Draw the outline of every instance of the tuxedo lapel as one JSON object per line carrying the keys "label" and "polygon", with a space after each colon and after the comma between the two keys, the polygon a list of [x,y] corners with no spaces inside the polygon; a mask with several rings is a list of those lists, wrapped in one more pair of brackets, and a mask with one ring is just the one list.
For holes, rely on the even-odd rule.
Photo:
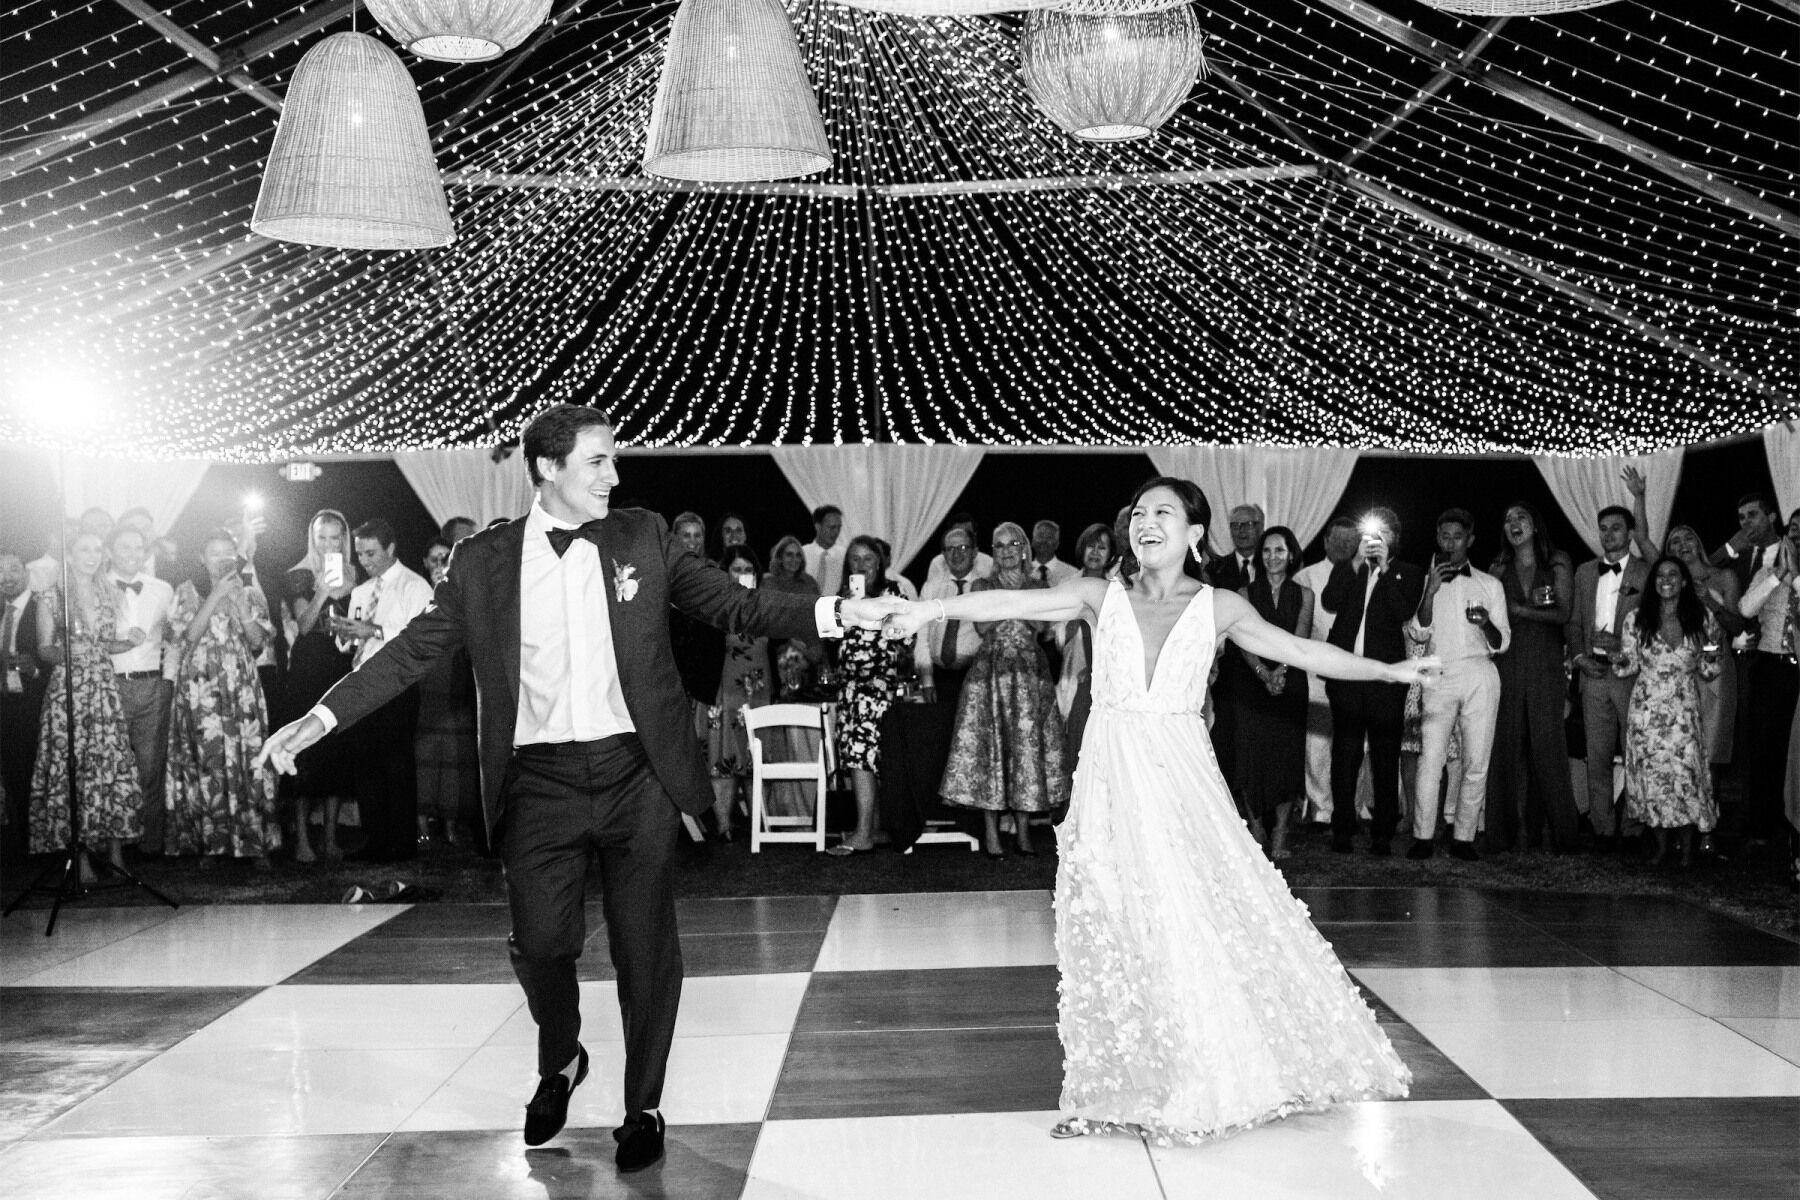
{"label": "tuxedo lapel", "polygon": [[494,610],[498,621],[496,633],[506,678],[516,694],[520,675],[521,631],[520,588],[525,520],[519,519],[503,527],[489,582],[495,598]]}
{"label": "tuxedo lapel", "polygon": [[[629,709],[632,691],[628,684],[630,675],[628,647],[634,646],[630,630],[622,627],[626,622],[625,605],[619,602],[617,593],[620,564],[631,563],[632,556],[629,552],[629,535],[620,517],[610,514],[598,524],[599,538],[596,546],[603,580],[603,601],[606,605],[608,622],[612,637],[614,657]],[[633,564],[641,572],[642,564]]]}

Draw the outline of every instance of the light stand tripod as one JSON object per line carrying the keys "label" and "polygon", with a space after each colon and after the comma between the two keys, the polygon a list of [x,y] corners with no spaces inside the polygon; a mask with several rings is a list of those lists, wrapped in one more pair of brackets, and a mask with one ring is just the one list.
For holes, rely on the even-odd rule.
{"label": "light stand tripod", "polygon": [[[66,722],[65,755],[66,797],[70,834],[60,862],[49,864],[27,888],[0,912],[0,917],[9,916],[35,893],[54,896],[44,936],[52,936],[63,904],[93,894],[96,886],[81,882],[79,866],[84,850],[81,840],[76,741],[76,714],[74,693],[72,644],[74,629],[70,581],[69,550],[65,544],[60,562],[63,693],[62,700]],[[122,883],[139,888],[172,909],[179,904],[102,854],[90,858],[97,872],[117,877]],[[58,448],[58,477],[59,513],[67,512],[66,452]],[[48,881],[59,874],[59,880],[52,886]]]}

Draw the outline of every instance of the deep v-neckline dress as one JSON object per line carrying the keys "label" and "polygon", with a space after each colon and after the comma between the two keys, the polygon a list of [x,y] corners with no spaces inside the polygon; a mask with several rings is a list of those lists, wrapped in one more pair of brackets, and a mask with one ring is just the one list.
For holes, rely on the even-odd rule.
{"label": "deep v-neckline dress", "polygon": [[1068,817],[1061,829],[1055,904],[1059,983],[1059,1033],[1066,1058],[1061,1110],[1084,1121],[1136,1125],[1158,1141],[1199,1141],[1337,1102],[1405,1096],[1412,1078],[1330,948],[1247,831],[1221,775],[1201,713],[1216,640],[1211,589],[1203,587],[1172,627],[1148,680],[1142,635],[1125,589],[1116,580],[1108,589],[1094,638],[1093,710],[1086,729]]}

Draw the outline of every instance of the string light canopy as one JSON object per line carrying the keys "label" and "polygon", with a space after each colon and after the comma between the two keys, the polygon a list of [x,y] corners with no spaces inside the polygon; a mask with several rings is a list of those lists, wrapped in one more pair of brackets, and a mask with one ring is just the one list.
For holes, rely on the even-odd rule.
{"label": "string light canopy", "polygon": [[[637,0],[591,0],[535,47],[483,70],[412,62],[456,216],[457,243],[425,254],[375,254],[245,237],[275,122],[268,105],[107,3],[70,22],[56,0],[0,3],[0,363],[45,360],[44,345],[75,345],[113,395],[115,416],[83,451],[262,460],[492,442],[553,400],[605,404],[627,443],[663,446],[870,441],[1137,445],[1181,441],[1317,444],[1440,452],[1634,453],[1740,435],[1800,415],[1800,289],[1788,216],[1800,208],[1796,15],[1767,0],[1679,8],[1633,0],[1545,20],[1488,23],[1393,0],[1212,0],[1199,11],[1211,72],[1153,138],[1106,144],[1071,138],[1031,102],[1017,70],[1021,18],[903,18],[796,0],[788,12],[835,158],[818,176],[765,183],[705,184],[645,177],[640,159],[675,5]],[[291,95],[295,65],[334,3],[291,9],[226,0],[176,9],[259,88]],[[0,438],[49,442],[0,400]],[[1349,14],[1387,13],[1400,35]]]}
{"label": "string light canopy", "polygon": [[425,58],[451,62],[472,62],[493,59],[517,47],[544,23],[552,6],[552,0],[366,0],[370,13],[390,36],[415,54]]}
{"label": "string light canopy", "polygon": [[1059,10],[1038,11],[1029,15],[1020,45],[1020,71],[1029,95],[1060,127],[1076,138],[1105,142],[1150,137],[1185,100],[1205,66],[1201,33],[1191,7],[1185,6],[1128,15],[1086,16]]}
{"label": "string light canopy", "polygon": [[[870,11],[922,17],[965,17],[1024,11],[1043,7],[1061,6],[1062,0],[834,0],[843,6]],[[1171,2],[1185,3],[1189,0],[1171,0]]]}
{"label": "string light canopy", "polygon": [[454,239],[454,230],[418,95],[403,63],[395,52],[370,35],[342,31],[327,37],[306,54],[295,71],[265,167],[249,228],[258,235],[303,245],[372,250],[421,249],[445,246]]}
{"label": "string light canopy", "polygon": [[788,15],[779,0],[683,0],[672,23],[662,71],[648,125],[643,170],[650,175],[703,182],[767,181],[814,174],[831,166],[831,149]]}
{"label": "string light canopy", "polygon": [[1479,16],[1512,16],[1541,17],[1573,12],[1616,2],[1614,0],[1420,0],[1424,4],[1451,13]]}

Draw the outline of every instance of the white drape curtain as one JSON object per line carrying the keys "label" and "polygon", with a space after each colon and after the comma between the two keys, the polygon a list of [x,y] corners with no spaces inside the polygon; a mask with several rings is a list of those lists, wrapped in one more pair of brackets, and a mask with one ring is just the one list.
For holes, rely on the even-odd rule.
{"label": "white drape curtain", "polygon": [[[173,526],[199,486],[210,464],[200,459],[147,462],[70,455],[67,459],[67,485],[66,502],[69,516],[74,517],[91,508],[101,508],[115,518],[131,508],[141,507],[149,510],[154,531],[164,534]],[[53,479],[59,467],[55,454],[48,455]]]}
{"label": "white drape curtain", "polygon": [[1612,504],[1630,508],[1633,500],[1621,477],[1626,465],[1636,467],[1646,478],[1646,511],[1650,527],[1646,532],[1659,544],[1667,534],[1676,488],[1679,482],[1684,451],[1678,449],[1645,456],[1608,456],[1585,458],[1554,456],[1532,456],[1565,516],[1582,537],[1592,555],[1600,554],[1596,513]]}
{"label": "white drape curtain", "polygon": [[1177,445],[1146,447],[1148,454],[1159,473],[1192,480],[1202,488],[1212,508],[1211,548],[1218,553],[1230,547],[1229,514],[1233,505],[1260,504],[1267,526],[1286,525],[1304,547],[1323,529],[1336,507],[1359,457],[1357,450],[1323,447],[1298,448],[1243,446]]}
{"label": "white drape curtain", "polygon": [[1765,428],[1763,440],[1782,520],[1786,520],[1800,505],[1800,421],[1789,424],[1776,424]]}
{"label": "white drape curtain", "polygon": [[495,463],[491,448],[459,448],[394,454],[395,463],[432,516],[440,525],[456,515],[474,519],[479,530],[495,519],[523,516],[530,508],[533,492],[520,451],[516,448]]}
{"label": "white drape curtain", "polygon": [[808,509],[832,503],[844,511],[844,538],[866,533],[880,537],[892,544],[896,569],[909,562],[930,540],[938,525],[947,517],[985,454],[981,448],[929,445],[855,444],[840,446],[772,446],[775,462]]}

